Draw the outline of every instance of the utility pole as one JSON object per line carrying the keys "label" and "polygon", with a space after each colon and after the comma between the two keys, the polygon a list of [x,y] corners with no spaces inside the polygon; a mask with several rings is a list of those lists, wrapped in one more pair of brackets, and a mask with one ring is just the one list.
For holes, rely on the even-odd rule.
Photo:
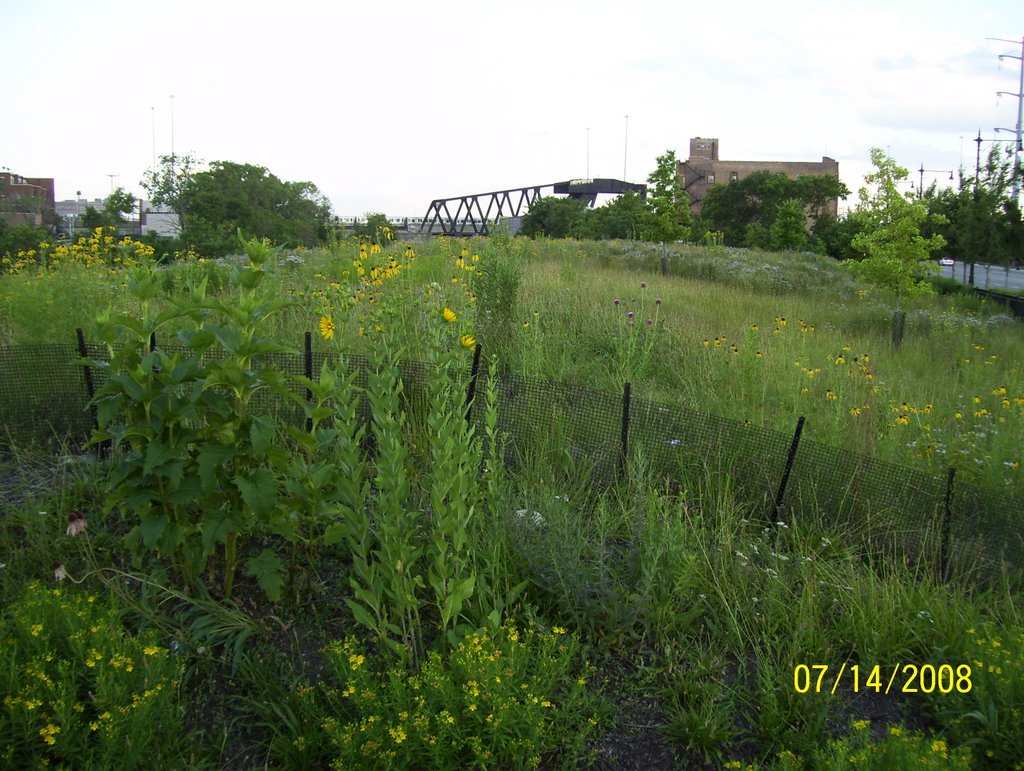
{"label": "utility pole", "polygon": [[923,177],[925,172],[934,173],[948,173],[950,182],[954,179],[953,172],[952,170],[937,170],[925,169],[922,164],[919,170],[920,176],[919,180],[918,195],[919,199],[923,197]]}
{"label": "utility pole", "polygon": [[113,183],[115,178],[119,176],[119,174],[106,174],[110,179],[110,192],[112,193],[114,189],[114,185]]}
{"label": "utility pole", "polygon": [[628,144],[628,122],[629,118],[628,113],[625,117],[625,133],[624,156],[623,177],[623,181],[626,181],[627,166]]}
{"label": "utility pole", "polygon": [[[1022,117],[1024,117],[1024,37],[1019,42],[1021,49],[1021,55],[1005,54],[997,56],[1000,62],[1005,58],[1017,59],[1020,63],[1019,89],[1017,93],[1002,91],[997,91],[997,95],[1005,95],[1017,97],[1018,103],[1017,120],[1015,129],[995,128],[996,132],[1004,131],[1015,133],[1016,141],[1014,156],[1013,183],[1012,192],[1013,200],[1018,201],[1021,189],[1020,170],[1020,156],[1022,149]],[[991,40],[1016,44],[1019,41],[996,38],[987,38]]]}

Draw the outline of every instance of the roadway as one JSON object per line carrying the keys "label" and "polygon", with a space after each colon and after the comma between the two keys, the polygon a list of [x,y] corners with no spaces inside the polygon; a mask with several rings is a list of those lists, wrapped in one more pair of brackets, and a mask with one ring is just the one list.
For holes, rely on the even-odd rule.
{"label": "roadway", "polygon": [[[974,270],[974,286],[994,291],[1007,290],[1024,290],[1024,269],[1010,269],[1008,273],[1002,266],[993,266],[977,263]],[[968,264],[956,261],[953,265],[940,265],[940,275],[953,278],[966,284],[970,273],[970,268]]]}

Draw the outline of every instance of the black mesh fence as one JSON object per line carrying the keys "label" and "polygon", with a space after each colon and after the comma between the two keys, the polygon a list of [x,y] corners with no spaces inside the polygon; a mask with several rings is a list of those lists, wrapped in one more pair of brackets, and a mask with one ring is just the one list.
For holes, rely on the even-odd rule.
{"label": "black mesh fence", "polygon": [[[801,438],[798,426],[796,436],[634,397],[627,386],[619,395],[505,373],[497,375],[498,430],[504,438],[504,462],[513,470],[528,467],[549,479],[567,469],[594,486],[608,485],[637,470],[632,464],[644,463],[644,473],[695,499],[710,495],[739,506],[751,517],[819,527],[864,546],[868,554],[921,566],[940,576],[987,581],[1024,567],[1024,502],[1007,493],[958,483],[954,473],[936,476]],[[101,361],[108,356],[104,345],[84,342],[0,348],[0,417],[4,430],[0,443],[86,442],[96,422],[89,406],[90,394],[103,385],[105,371],[80,365],[81,355]],[[367,357],[312,351],[309,336],[290,353],[268,354],[265,361],[289,375],[318,376],[325,362],[356,372],[356,384],[364,394],[358,411],[363,421],[372,417],[365,392],[372,363]],[[403,403],[411,421],[425,415],[425,384],[430,365],[405,361],[398,366],[403,380]],[[291,380],[296,399],[260,398],[255,405],[298,427],[304,421],[302,383]],[[483,433],[487,374],[473,368],[461,374],[468,398],[475,394],[466,416]],[[186,350],[168,344],[167,353]]]}

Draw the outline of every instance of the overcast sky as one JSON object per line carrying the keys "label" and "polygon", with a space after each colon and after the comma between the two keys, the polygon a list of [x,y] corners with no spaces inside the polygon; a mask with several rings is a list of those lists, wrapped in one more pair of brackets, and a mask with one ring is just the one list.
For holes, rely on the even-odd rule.
{"label": "overcast sky", "polygon": [[686,159],[691,136],[718,137],[721,159],[817,161],[826,155],[839,160],[841,176],[852,191],[862,185],[873,145],[887,150],[903,166],[914,169],[974,169],[977,133],[995,139],[994,127],[1016,127],[1020,62],[997,54],[1021,55],[1024,13],[1022,0],[749,1],[687,2],[680,0],[382,0],[321,2],[86,0],[0,0],[4,71],[0,115],[0,165],[20,175],[55,178],[57,199],[105,197],[114,184],[142,196],[141,178],[158,155],[174,152],[262,166],[286,181],[312,181],[331,201],[337,215],[422,216],[431,199],[561,181],[590,175],[644,181],[666,149]]}

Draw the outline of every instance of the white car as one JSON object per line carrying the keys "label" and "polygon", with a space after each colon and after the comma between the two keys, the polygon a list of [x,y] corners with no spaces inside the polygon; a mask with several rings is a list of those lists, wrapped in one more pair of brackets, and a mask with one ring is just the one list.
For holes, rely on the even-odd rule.
{"label": "white car", "polygon": [[951,258],[944,258],[939,260],[939,266],[953,266],[956,262]]}

